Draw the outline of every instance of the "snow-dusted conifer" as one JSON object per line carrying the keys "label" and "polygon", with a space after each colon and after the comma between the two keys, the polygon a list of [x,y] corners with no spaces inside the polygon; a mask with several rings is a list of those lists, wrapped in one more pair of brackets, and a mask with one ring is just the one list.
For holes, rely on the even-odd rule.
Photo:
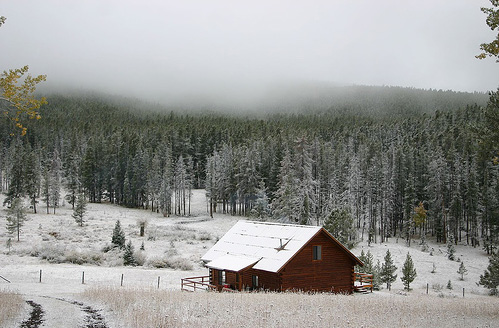
{"label": "snow-dusted conifer", "polygon": [[365,257],[364,268],[365,268],[364,272],[368,274],[373,274],[374,272],[374,258],[370,250],[368,250]]}
{"label": "snow-dusted conifer", "polygon": [[349,249],[353,248],[355,245],[355,241],[356,231],[354,219],[350,213],[346,208],[338,209],[340,208],[334,208],[324,221],[324,227],[328,232]]}
{"label": "snow-dusted conifer", "polygon": [[480,276],[479,284],[484,286],[489,289],[492,295],[497,295],[498,291],[497,287],[499,286],[499,252],[497,251],[490,256],[489,260],[489,264],[483,275]]}
{"label": "snow-dusted conifer", "polygon": [[37,206],[39,194],[40,185],[41,181],[41,167],[40,163],[39,158],[28,143],[26,147],[24,158],[24,188],[25,194],[30,198],[30,204],[33,209],[33,213],[37,213]]}
{"label": "snow-dusted conifer", "polygon": [[83,226],[83,225],[85,221],[86,207],[86,203],[85,196],[82,194],[78,194],[76,199],[76,203],[73,212],[72,216],[75,220],[78,225]]}
{"label": "snow-dusted conifer", "polygon": [[447,244],[447,256],[449,260],[454,261],[455,259],[455,248],[451,240],[453,238],[449,238],[449,242]]}
{"label": "snow-dusted conifer", "polygon": [[120,221],[118,219],[115,224],[115,226],[113,230],[112,240],[111,241],[112,243],[115,247],[124,248],[125,244],[125,234],[121,227]]}
{"label": "snow-dusted conifer", "polygon": [[281,165],[280,171],[278,177],[278,189],[276,192],[272,205],[273,217],[280,222],[289,223],[298,223],[300,218],[300,207],[304,199],[300,199],[298,191],[299,186],[299,182],[295,174],[295,169],[291,159],[291,155],[289,150],[285,150]]}
{"label": "snow-dusted conifer", "polygon": [[416,269],[415,269],[413,261],[409,253],[407,253],[406,259],[403,265],[402,270],[402,275],[401,279],[404,283],[405,289],[410,290],[410,283],[412,283],[416,277],[417,275]]}
{"label": "snow-dusted conifer", "polygon": [[10,234],[17,233],[17,241],[21,240],[20,239],[20,232],[26,218],[25,208],[23,204],[22,199],[16,198],[11,201],[11,206],[8,210],[6,220],[7,218],[7,229]]}
{"label": "snow-dusted conifer", "polygon": [[252,209],[251,212],[251,216],[252,216],[259,220],[264,221],[270,216],[269,200],[268,199],[265,188],[265,183],[261,180],[259,186],[256,192],[256,197],[255,204]]}
{"label": "snow-dusted conifer", "polygon": [[381,286],[382,282],[381,276],[381,272],[382,268],[379,259],[378,259],[375,266],[373,268],[373,287],[375,290],[379,290]]}
{"label": "snow-dusted conifer", "polygon": [[[362,248],[360,256],[357,258],[365,264],[366,258],[366,256],[364,251]],[[361,273],[365,273],[365,265],[363,266],[355,266],[355,271]]]}
{"label": "snow-dusted conifer", "polygon": [[49,177],[50,181],[49,187],[50,199],[50,204],[53,209],[54,215],[57,207],[59,207],[61,187],[62,171],[62,166],[58,151],[55,149],[53,153],[53,157],[51,162],[50,175]]}
{"label": "snow-dusted conifer", "polygon": [[64,186],[67,192],[65,198],[72,207],[74,209],[76,205],[78,195],[81,188],[81,180],[80,172],[81,160],[74,149],[67,157],[65,162],[63,166],[64,178]]}
{"label": "snow-dusted conifer", "polygon": [[126,243],[123,256],[124,264],[124,265],[129,266],[137,266],[137,262],[134,256],[134,248],[132,243],[130,239],[127,244]]}
{"label": "snow-dusted conifer", "polygon": [[459,267],[457,271],[458,274],[460,274],[460,280],[464,280],[464,275],[466,275],[468,271],[465,266],[464,263],[465,262],[461,262]]}
{"label": "snow-dusted conifer", "polygon": [[387,284],[387,288],[390,289],[391,283],[395,282],[397,277],[397,274],[395,274],[397,267],[395,266],[391,257],[391,253],[388,249],[384,258],[384,263],[382,264],[380,276],[381,276],[381,280],[382,282]]}

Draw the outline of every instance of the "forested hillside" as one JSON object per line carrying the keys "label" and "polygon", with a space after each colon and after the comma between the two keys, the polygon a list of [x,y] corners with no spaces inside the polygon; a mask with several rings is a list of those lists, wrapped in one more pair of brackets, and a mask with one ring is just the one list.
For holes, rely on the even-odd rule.
{"label": "forested hillside", "polygon": [[[387,237],[435,236],[438,242],[463,241],[475,246],[485,246],[488,253],[499,241],[499,173],[494,161],[494,146],[484,138],[487,122],[487,95],[386,87],[351,87],[334,91],[321,90],[319,95],[298,92],[279,103],[268,104],[252,114],[238,115],[214,110],[204,113],[164,109],[135,101],[128,105],[121,101],[86,95],[52,95],[47,97],[49,104],[41,108],[42,120],[29,123],[27,136],[9,136],[13,128],[0,120],[0,191],[7,194],[6,203],[18,197],[30,198],[33,211],[56,211],[64,196],[72,205],[82,193],[91,202],[107,201],[130,207],[142,207],[168,215],[189,215],[189,195],[192,188],[206,188],[211,210],[262,219],[304,224],[336,224],[333,233],[344,241],[353,242],[362,238],[381,243]],[[338,209],[349,215],[336,216]]]}

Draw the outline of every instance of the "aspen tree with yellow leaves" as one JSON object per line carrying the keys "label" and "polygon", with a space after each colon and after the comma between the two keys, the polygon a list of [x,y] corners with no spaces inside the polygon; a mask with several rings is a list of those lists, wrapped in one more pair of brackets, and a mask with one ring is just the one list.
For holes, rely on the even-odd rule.
{"label": "aspen tree with yellow leaves", "polygon": [[[483,13],[487,14],[486,22],[492,31],[499,30],[499,0],[489,0],[494,8],[488,8],[482,7],[481,9]],[[478,59],[483,59],[487,57],[496,57],[496,61],[499,62],[499,32],[494,40],[489,43],[484,43],[479,46],[482,51],[483,52],[476,56]]]}
{"label": "aspen tree with yellow leaves", "polygon": [[[40,119],[41,117],[38,111],[42,105],[47,104],[46,98],[42,97],[39,99],[35,98],[34,94],[37,84],[46,80],[46,75],[40,75],[33,77],[28,73],[29,69],[27,65],[21,68],[5,70],[0,74],[0,115],[12,122],[16,129],[19,129],[21,135],[25,135],[27,131],[27,127],[23,123],[26,118],[31,119]],[[0,27],[4,24],[6,20],[5,16],[0,16]],[[10,135],[15,135],[14,131]]]}

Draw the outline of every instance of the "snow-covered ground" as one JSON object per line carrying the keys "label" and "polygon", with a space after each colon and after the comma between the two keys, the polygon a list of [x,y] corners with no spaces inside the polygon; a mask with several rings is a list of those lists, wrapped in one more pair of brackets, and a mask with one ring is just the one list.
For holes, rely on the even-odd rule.
{"label": "snow-covered ground", "polygon": [[[103,307],[81,295],[86,289],[104,289],[121,286],[123,276],[123,289],[158,289],[163,290],[179,291],[181,278],[206,275],[208,271],[200,264],[200,258],[240,217],[217,214],[211,219],[206,210],[206,201],[203,190],[194,190],[190,217],[165,217],[149,210],[129,209],[109,204],[88,204],[85,224],[80,228],[73,219],[71,205],[65,204],[54,213],[46,214],[45,208],[39,207],[38,214],[28,214],[28,220],[22,229],[20,242],[13,241],[9,252],[6,242],[10,235],[6,231],[5,208],[0,209],[0,275],[12,282],[0,281],[0,291],[17,291],[26,299],[41,305],[44,311],[44,327],[77,327],[89,321],[89,314],[82,309],[89,306],[96,311]],[[425,295],[427,286],[430,294],[437,297],[462,299],[463,287],[465,291],[465,299],[480,298],[485,302],[498,300],[487,295],[487,290],[477,284],[480,275],[488,265],[488,258],[482,250],[463,245],[456,245],[456,257],[463,261],[468,272],[463,282],[457,272],[460,262],[447,260],[446,246],[428,241],[431,252],[422,252],[416,240],[409,249],[404,241],[393,238],[385,243],[368,245],[363,241],[353,251],[358,257],[362,250],[371,252],[382,263],[388,248],[398,269],[398,277],[390,292],[385,288],[369,296],[359,295],[354,297],[368,297],[372,300],[397,295]],[[127,239],[132,241],[137,252],[144,242],[143,256],[146,265],[137,267],[124,267],[119,253],[112,251],[103,254],[103,249],[110,245],[113,228],[119,219]],[[414,261],[418,276],[411,285],[413,291],[405,293],[400,279],[402,266],[408,252]],[[158,269],[151,266],[157,259],[176,258],[179,263],[192,264],[192,270],[166,268]],[[101,312],[108,327],[118,327],[122,324],[107,307]],[[91,261],[100,261],[100,265],[92,264],[50,263],[40,257],[45,257],[55,261],[87,258]],[[27,303],[22,313],[11,326],[19,326],[32,309]],[[140,238],[138,224],[139,220],[147,220],[146,235]],[[449,279],[452,284],[452,291],[446,288]],[[437,269],[433,274],[433,263]]]}

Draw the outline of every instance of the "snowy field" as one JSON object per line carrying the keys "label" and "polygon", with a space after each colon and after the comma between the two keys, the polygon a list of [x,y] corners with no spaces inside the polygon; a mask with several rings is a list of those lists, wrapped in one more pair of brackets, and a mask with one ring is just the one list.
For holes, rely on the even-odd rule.
{"label": "snowy field", "polygon": [[[28,214],[29,219],[22,229],[20,242],[13,241],[9,252],[7,242],[5,208],[0,209],[0,276],[11,281],[0,280],[0,327],[20,327],[34,309],[32,304],[38,304],[43,312],[40,327],[159,327],[174,326],[185,327],[249,326],[296,327],[360,326],[371,327],[395,326],[484,327],[499,326],[499,298],[487,296],[487,290],[476,284],[488,264],[488,258],[482,250],[463,245],[456,246],[456,257],[463,261],[468,272],[462,282],[457,272],[460,262],[447,260],[446,246],[427,241],[433,253],[422,251],[416,240],[409,249],[404,241],[393,238],[382,244],[360,243],[353,251],[358,257],[362,250],[371,252],[382,264],[387,248],[391,252],[399,275],[391,290],[383,289],[372,294],[347,296],[264,293],[260,294],[192,293],[180,292],[180,278],[207,275],[200,262],[201,256],[240,218],[218,214],[211,219],[207,213],[204,192],[196,189],[193,194],[191,217],[164,217],[160,214],[145,210],[129,209],[107,204],[88,204],[85,225],[81,228],[73,221],[71,207],[67,203],[50,215],[40,206],[38,214]],[[116,220],[120,220],[127,239],[131,240],[145,265],[136,267],[124,267],[119,253],[115,251],[102,252],[110,246],[112,233]],[[418,276],[411,285],[413,291],[405,292],[400,278],[402,265],[408,252],[413,257]],[[147,221],[145,236],[140,238],[138,223],[141,219]],[[156,264],[167,262],[169,268],[155,268]],[[450,279],[452,289],[446,288]],[[145,250],[138,250],[143,242]]]}

